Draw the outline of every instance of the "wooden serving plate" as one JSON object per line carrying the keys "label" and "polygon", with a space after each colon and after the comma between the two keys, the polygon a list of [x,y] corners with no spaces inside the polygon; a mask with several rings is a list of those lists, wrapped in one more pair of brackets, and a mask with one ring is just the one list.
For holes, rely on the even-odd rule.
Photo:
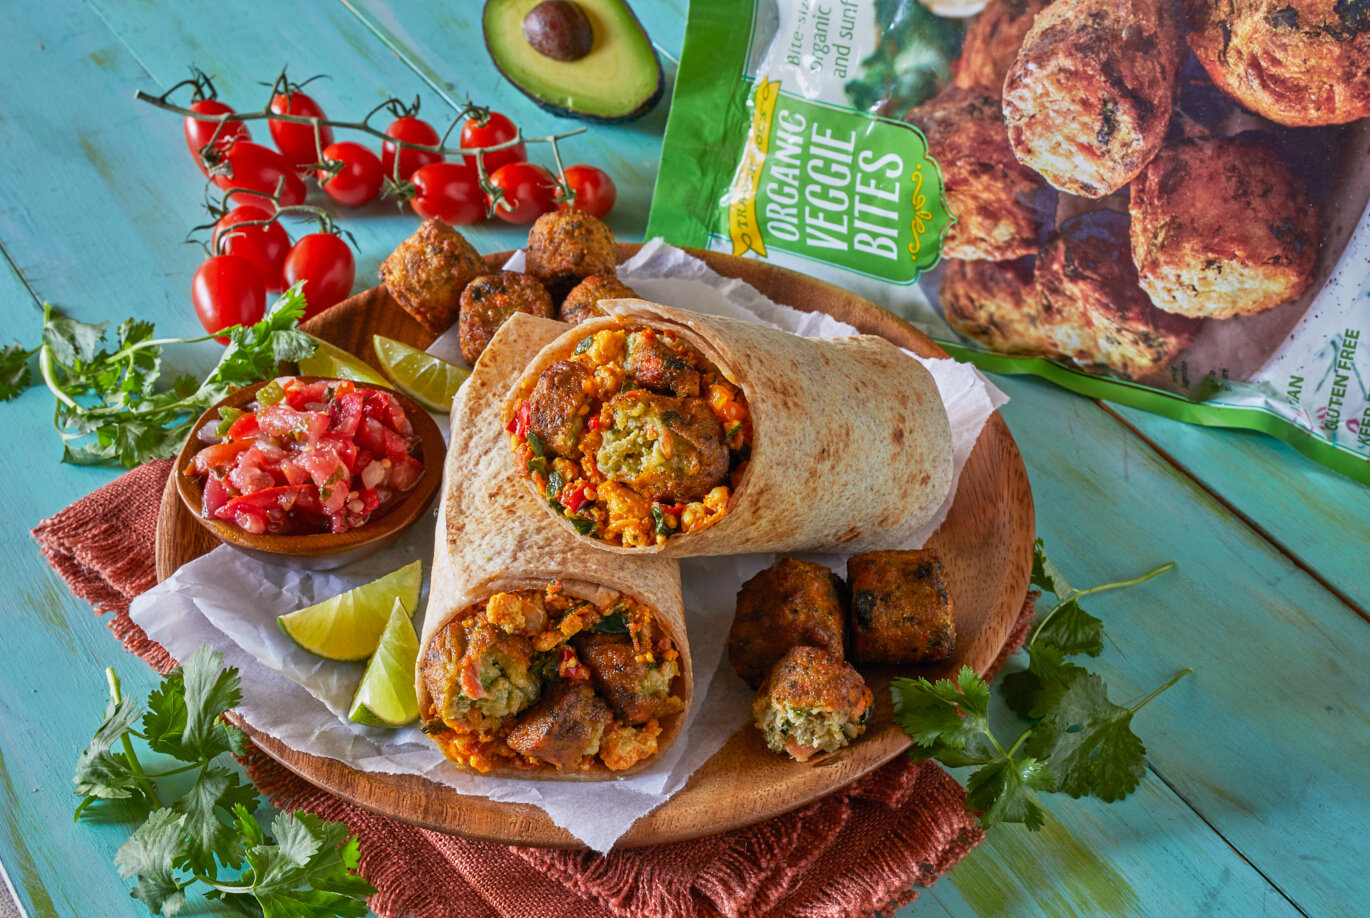
{"label": "wooden serving plate", "polygon": [[[1033,502],[1023,461],[1003,419],[996,413],[988,420],[962,474],[951,514],[931,540],[945,562],[955,605],[958,640],[953,659],[917,671],[936,679],[966,664],[983,673],[992,665],[1008,638],[1026,597],[1031,569],[1035,526]],[[633,825],[616,846],[622,848],[687,840],[746,826],[789,811],[839,789],[904,752],[911,741],[893,722],[888,683],[895,671],[867,668],[864,672],[877,700],[867,732],[851,746],[801,765],[766,750],[759,731],[746,724],[673,797]],[[367,809],[422,827],[506,844],[576,848],[584,846],[535,806],[461,795],[450,788],[416,776],[362,773],[333,760],[295,751],[233,714],[229,715],[262,750],[305,779]],[[866,333],[879,335],[922,356],[946,357],[941,349],[913,326],[847,290],[759,261],[699,250],[690,250],[720,274],[748,282],[775,301],[807,311],[824,311]],[[304,329],[373,363],[372,334],[380,334],[423,348],[435,339],[376,287],[350,298],[305,324]],[[172,481],[160,507],[156,554],[158,580],[217,545],[180,502]],[[641,246],[620,243],[620,262]],[[493,266],[503,265],[508,252],[487,257]]]}

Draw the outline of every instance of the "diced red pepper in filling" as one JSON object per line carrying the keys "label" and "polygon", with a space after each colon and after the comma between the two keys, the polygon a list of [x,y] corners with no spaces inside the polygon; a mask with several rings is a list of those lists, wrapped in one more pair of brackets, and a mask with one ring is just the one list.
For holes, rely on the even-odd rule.
{"label": "diced red pepper in filling", "polygon": [[582,484],[572,491],[563,502],[566,507],[574,513],[580,511],[588,502],[585,494],[586,486]]}

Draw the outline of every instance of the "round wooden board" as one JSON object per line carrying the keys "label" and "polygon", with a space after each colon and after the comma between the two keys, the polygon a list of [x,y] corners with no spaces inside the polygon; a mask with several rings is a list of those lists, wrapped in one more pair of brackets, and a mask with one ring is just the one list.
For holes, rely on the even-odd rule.
{"label": "round wooden board", "polygon": [[[964,664],[986,672],[1004,646],[1026,596],[1031,569],[1035,526],[1032,498],[1022,458],[1001,416],[990,417],[964,470],[950,516],[930,541],[944,560],[954,601],[958,639],[954,659],[917,672],[934,679],[950,674]],[[893,723],[888,683],[893,671],[864,670],[877,700],[867,733],[851,746],[803,765],[766,751],[758,730],[745,725],[666,803],[638,821],[616,845],[621,848],[692,839],[745,826],[787,812],[843,787],[909,748],[909,738]],[[294,751],[235,716],[235,720],[261,749],[307,780],[365,808],[416,825],[473,838],[521,845],[576,848],[584,846],[535,807],[464,795],[420,777],[357,772],[334,760]],[[808,311],[824,311],[866,333],[879,335],[922,356],[947,356],[936,344],[903,320],[844,289],[759,261],[692,249],[719,274],[744,280],[777,302]],[[423,348],[434,339],[378,287],[356,295],[305,324],[306,330],[374,363],[371,335],[380,334]],[[159,581],[218,544],[182,505],[171,482],[161,502],[156,552]],[[637,244],[620,244],[620,262],[637,251]],[[492,265],[503,265],[508,253],[487,256]]]}

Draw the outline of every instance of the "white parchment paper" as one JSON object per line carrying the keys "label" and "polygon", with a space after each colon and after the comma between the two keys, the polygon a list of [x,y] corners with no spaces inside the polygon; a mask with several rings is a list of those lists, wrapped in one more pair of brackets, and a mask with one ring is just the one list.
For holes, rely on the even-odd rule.
{"label": "white parchment paper", "polygon": [[[690,716],[680,738],[652,769],[626,779],[589,784],[478,777],[455,770],[415,726],[391,730],[360,727],[345,718],[364,666],[321,660],[295,646],[276,626],[277,617],[381,576],[417,559],[428,565],[433,553],[433,526],[419,522],[392,548],[336,571],[312,572],[264,563],[224,545],[189,564],[132,603],[131,618],[179,660],[208,643],[241,671],[244,697],[238,710],[249,723],[298,751],[333,758],[361,771],[420,775],[466,794],[535,805],[592,849],[605,852],[641,817],[669,798],[749,718],[750,690],[722,661],[737,590],[743,582],[775,561],[770,554],[685,560],[682,564],[683,592],[697,688]],[[655,239],[619,269],[621,278],[647,300],[774,325],[806,336],[831,337],[854,334],[856,330],[825,315],[806,313],[773,303],[747,284],[718,276],[701,261]],[[920,360],[933,373],[950,417],[957,479],[987,417],[1008,399],[971,367],[951,360]],[[455,330],[434,343],[431,353],[460,363]],[[814,554],[806,556],[843,570],[846,556]],[[945,518],[946,506],[919,543]],[[507,267],[521,269],[521,252]]]}

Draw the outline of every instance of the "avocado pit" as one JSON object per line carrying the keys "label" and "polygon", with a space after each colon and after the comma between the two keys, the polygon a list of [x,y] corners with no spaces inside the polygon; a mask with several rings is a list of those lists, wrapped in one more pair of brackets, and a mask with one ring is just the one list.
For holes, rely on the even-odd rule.
{"label": "avocado pit", "polygon": [[523,35],[534,50],[546,57],[563,62],[570,62],[582,59],[593,49],[594,33],[588,18],[579,5],[569,0],[544,0],[528,12],[523,22]]}

